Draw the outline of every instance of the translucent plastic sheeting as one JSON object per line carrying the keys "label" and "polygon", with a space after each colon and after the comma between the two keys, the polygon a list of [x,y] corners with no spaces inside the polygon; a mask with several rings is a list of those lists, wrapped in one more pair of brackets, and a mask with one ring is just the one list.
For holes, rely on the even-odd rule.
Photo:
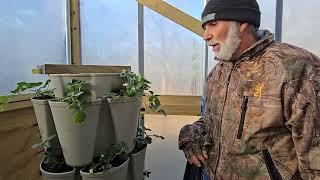
{"label": "translucent plastic sheeting", "polygon": [[[164,17],[148,9],[145,9],[145,76],[152,81],[152,86],[156,92],[160,94],[177,95],[202,95],[202,67],[203,45],[202,38],[186,29],[176,24]],[[189,1],[169,0],[168,3],[199,19],[201,14],[203,3],[202,1]]]}
{"label": "translucent plastic sheeting", "polygon": [[[146,78],[153,82],[151,88],[160,94],[172,94],[199,95],[201,91],[202,49],[201,38],[149,9],[144,7],[145,61],[145,74]],[[125,65],[131,65],[133,71],[138,72],[138,33],[137,20],[138,6],[136,1],[126,0],[122,1],[114,0],[98,0],[94,1],[88,0],[80,0],[81,20],[81,26],[82,60],[83,64]],[[186,2],[179,0],[169,0],[168,3],[192,15],[200,17],[201,11],[203,4],[201,1],[197,2]]]}
{"label": "translucent plastic sheeting", "polygon": [[164,1],[173,6],[194,17],[200,20],[201,16],[201,13],[204,5],[204,1],[201,1],[203,0],[192,2],[194,1],[177,0],[164,0]]}
{"label": "translucent plastic sheeting", "polygon": [[292,0],[288,1],[284,1],[283,8],[283,18],[282,37],[282,41],[301,47],[310,51],[320,57],[320,43],[319,45],[320,38],[319,31],[320,27],[320,23],[319,19],[320,15],[320,12],[318,8],[320,5],[320,0],[309,0],[304,3],[298,0]]}
{"label": "translucent plastic sheeting", "polygon": [[83,64],[113,65],[127,65],[131,66],[134,72],[138,72],[138,6],[137,1],[129,0],[81,0],[80,2],[81,36],[82,60]]}
{"label": "translucent plastic sheeting", "polygon": [[0,60],[1,64],[0,69],[0,95],[8,94],[16,85],[17,81],[42,81],[45,77],[42,75],[32,75],[31,70],[38,65],[46,63],[63,64],[67,64],[66,49],[66,1],[62,0],[30,0],[26,1],[16,0],[2,1],[0,8]]}

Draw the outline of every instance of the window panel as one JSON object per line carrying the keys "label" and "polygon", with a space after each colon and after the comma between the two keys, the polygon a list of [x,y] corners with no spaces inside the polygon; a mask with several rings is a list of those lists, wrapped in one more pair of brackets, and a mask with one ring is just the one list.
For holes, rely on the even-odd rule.
{"label": "window panel", "polygon": [[130,65],[133,71],[138,72],[138,43],[137,30],[138,26],[137,13],[138,13],[137,6],[137,1],[127,0],[118,1],[120,0],[80,0],[81,34],[82,60],[83,64],[113,65]]}
{"label": "window panel", "polygon": [[66,64],[67,60],[66,55],[66,4],[64,0],[30,0],[26,1],[14,0],[4,1],[0,7],[0,57],[1,61],[0,72],[0,80],[1,84],[0,89],[0,94],[6,94],[15,87],[17,82],[22,81],[40,81],[47,77],[40,75],[32,75],[31,70],[38,65],[46,63],[57,64]]}
{"label": "window panel", "polygon": [[320,1],[316,0],[310,0],[306,3],[302,3],[301,1],[295,0],[288,1],[284,1],[283,8],[283,19],[282,38],[283,42],[286,42],[306,49],[310,51],[320,57],[320,50],[319,45],[320,37],[318,32],[320,28],[320,21],[317,19],[320,15],[320,11],[317,9],[320,5]]}
{"label": "window panel", "polygon": [[[145,76],[152,82],[152,86],[156,92],[160,94],[181,95],[198,95],[202,94],[202,65],[203,47],[202,38],[186,29],[176,24],[162,16],[148,9],[145,9]],[[191,4],[195,4],[197,3],[187,2]],[[200,9],[198,9],[200,14]]]}

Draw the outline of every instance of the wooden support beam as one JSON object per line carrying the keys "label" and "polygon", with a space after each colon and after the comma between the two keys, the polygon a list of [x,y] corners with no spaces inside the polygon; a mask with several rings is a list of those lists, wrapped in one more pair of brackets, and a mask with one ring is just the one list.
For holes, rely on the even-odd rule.
{"label": "wooden support beam", "polygon": [[28,100],[21,101],[15,102],[11,102],[8,104],[3,112],[15,110],[20,109],[31,107],[33,106],[31,101],[30,99]]}
{"label": "wooden support beam", "polygon": [[161,0],[137,0],[138,2],[139,3],[151,9],[178,24],[184,27],[202,37],[204,32],[204,31],[201,26],[201,22],[197,19],[172,6],[169,4]]}
{"label": "wooden support beam", "polygon": [[[160,94],[159,99],[161,102],[161,108],[165,111],[167,115],[183,115],[200,116],[201,114],[201,96],[185,96],[165,95],[161,95]],[[153,112],[147,107],[148,105],[148,97],[144,96],[143,103],[143,107],[147,108],[146,109],[146,113],[149,114],[161,114],[159,113]]]}
{"label": "wooden support beam", "polygon": [[[201,113],[201,96],[187,96],[165,95],[160,95],[159,98],[161,102],[161,108],[165,110],[167,115],[192,115],[199,116]],[[32,107],[31,99],[32,95],[20,95],[13,97],[8,105],[3,112],[12,111],[15,110],[25,108]],[[143,105],[146,109],[146,113],[151,114],[158,114],[160,113],[155,113],[151,111],[147,108],[148,104],[148,97],[145,96],[143,100]],[[1,114],[2,112],[0,112],[0,116]]]}
{"label": "wooden support beam", "polygon": [[42,64],[44,65],[39,65],[37,69],[35,70],[33,70],[33,72],[37,72],[41,74],[63,74],[67,73],[71,74],[84,73],[119,73],[124,69],[126,69],[131,70],[131,66],[113,66],[93,65],[74,65],[54,64]]}
{"label": "wooden support beam", "polygon": [[27,94],[23,95],[19,95],[11,96],[11,97],[8,104],[2,112],[0,112],[0,114],[3,112],[15,110],[20,109],[31,107],[32,107],[32,103],[30,99],[32,98],[32,95],[30,94]]}
{"label": "wooden support beam", "polygon": [[81,51],[80,24],[80,15],[79,0],[69,0],[71,1],[70,6],[70,16],[71,34],[71,63],[74,64],[80,65],[81,63]]}
{"label": "wooden support beam", "polygon": [[29,100],[32,98],[32,94],[23,94],[19,95],[16,95],[11,98],[10,103],[19,102]]}

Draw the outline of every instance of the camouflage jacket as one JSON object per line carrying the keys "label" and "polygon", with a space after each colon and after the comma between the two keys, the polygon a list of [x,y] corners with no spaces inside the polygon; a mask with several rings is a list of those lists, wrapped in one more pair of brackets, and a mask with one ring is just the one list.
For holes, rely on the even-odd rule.
{"label": "camouflage jacket", "polygon": [[187,156],[198,153],[203,149],[207,150],[209,158],[204,165],[211,179],[259,179],[320,179],[320,118],[319,114],[320,96],[320,59],[306,50],[282,43],[274,41],[271,33],[264,31],[260,40],[242,54],[237,60],[227,62],[221,61],[217,64],[209,75],[207,81],[207,90],[205,108],[205,114],[203,118],[190,125],[186,125],[181,129],[179,137],[179,148],[183,150]]}

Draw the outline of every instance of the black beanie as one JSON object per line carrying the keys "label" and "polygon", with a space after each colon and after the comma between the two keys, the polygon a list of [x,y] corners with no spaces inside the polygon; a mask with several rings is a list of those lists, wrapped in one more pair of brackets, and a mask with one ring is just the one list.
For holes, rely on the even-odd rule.
{"label": "black beanie", "polygon": [[260,22],[261,14],[260,12],[258,3],[254,0],[210,0],[206,5],[204,10],[202,14],[202,27],[204,27],[209,22],[217,20],[234,21],[252,24],[258,28],[260,27]]}

